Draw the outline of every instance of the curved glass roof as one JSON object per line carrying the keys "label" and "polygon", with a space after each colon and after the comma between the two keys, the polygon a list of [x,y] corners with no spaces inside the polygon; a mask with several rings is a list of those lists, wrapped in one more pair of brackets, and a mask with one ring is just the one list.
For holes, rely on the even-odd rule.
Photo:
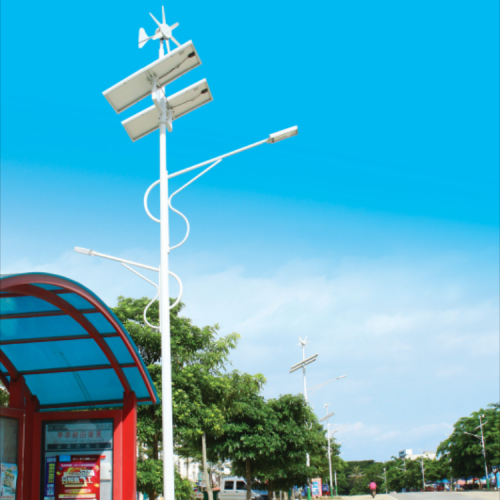
{"label": "curved glass roof", "polygon": [[8,387],[12,379],[17,380],[22,375],[31,394],[39,399],[40,410],[99,408],[121,406],[124,394],[133,391],[136,395],[138,404],[155,404],[159,399],[147,369],[131,337],[110,308],[92,292],[81,284],[61,276],[45,273],[28,273],[0,276],[0,379]]}

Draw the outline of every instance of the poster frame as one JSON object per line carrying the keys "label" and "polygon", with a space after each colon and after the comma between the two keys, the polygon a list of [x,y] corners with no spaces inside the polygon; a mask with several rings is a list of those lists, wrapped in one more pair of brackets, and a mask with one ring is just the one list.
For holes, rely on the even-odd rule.
{"label": "poster frame", "polygon": [[[113,473],[112,482],[113,498],[118,499],[122,498],[123,456],[123,414],[121,409],[114,410],[96,410],[44,412],[36,413],[34,420],[34,430],[32,455],[33,459],[32,480],[32,485],[41,485],[42,472],[42,433],[43,423],[58,421],[66,421],[86,419],[92,420],[97,419],[113,419]],[[34,487],[32,490],[32,496],[31,500],[39,500],[40,496],[40,487]]]}
{"label": "poster frame", "polygon": [[18,420],[18,473],[16,489],[16,499],[23,499],[24,473],[24,459],[25,421],[25,411],[20,409],[5,407],[0,407],[0,416],[3,417],[12,418]]}

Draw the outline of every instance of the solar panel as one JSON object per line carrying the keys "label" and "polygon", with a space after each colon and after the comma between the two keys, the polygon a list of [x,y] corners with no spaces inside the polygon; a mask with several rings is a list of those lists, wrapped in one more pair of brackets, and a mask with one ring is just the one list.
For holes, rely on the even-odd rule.
{"label": "solar panel", "polygon": [[152,80],[156,75],[158,88],[168,84],[201,64],[201,61],[197,53],[193,43],[189,41],[168,53],[164,56],[103,92],[104,96],[116,112],[120,113],[142,99],[151,94],[152,90]]}
{"label": "solar panel", "polygon": [[[167,97],[167,109],[172,110],[172,120],[175,120],[213,100],[213,98],[206,79],[204,79],[176,93],[171,96]],[[150,107],[123,121],[122,124],[130,137],[134,142],[154,131],[159,128],[159,113],[155,105]]]}

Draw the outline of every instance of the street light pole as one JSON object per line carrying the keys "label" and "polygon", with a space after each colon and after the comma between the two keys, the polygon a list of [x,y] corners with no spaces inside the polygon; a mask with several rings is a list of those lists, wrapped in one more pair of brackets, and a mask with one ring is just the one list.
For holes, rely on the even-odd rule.
{"label": "street light pole", "polygon": [[486,459],[486,453],[484,435],[483,431],[483,427],[487,422],[482,423],[482,418],[484,418],[484,415],[479,415],[480,425],[474,429],[480,428],[481,430],[481,436],[467,432],[464,431],[464,434],[467,434],[475,437],[479,439],[480,439],[482,447],[482,455],[483,453],[485,472],[486,476],[487,488],[490,489]]}
{"label": "street light pole", "polygon": [[[328,450],[329,468],[330,490],[330,494],[333,498],[333,487],[332,476],[331,447],[331,443],[329,418],[327,417],[327,424],[328,446]],[[329,414],[328,409],[329,405],[328,403],[324,405],[324,406],[326,410],[326,415],[328,415]]]}
{"label": "street light pole", "polygon": [[425,472],[424,474],[425,467],[424,469],[423,455],[421,458],[421,469],[423,481],[423,489],[425,492]]}
{"label": "street light pole", "polygon": [[[490,488],[487,465],[486,458],[486,453],[484,436],[483,429],[482,417],[484,417],[484,415],[480,415],[479,417],[480,421],[481,437],[481,441],[483,450],[482,449],[484,459],[484,463],[485,471],[487,485],[488,491]],[[487,423],[486,421],[485,424]]]}

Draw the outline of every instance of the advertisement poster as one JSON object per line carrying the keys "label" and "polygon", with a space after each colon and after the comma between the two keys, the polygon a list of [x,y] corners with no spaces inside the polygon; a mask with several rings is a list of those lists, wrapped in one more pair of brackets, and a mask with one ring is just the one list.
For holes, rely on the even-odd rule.
{"label": "advertisement poster", "polygon": [[318,497],[322,496],[322,482],[321,478],[314,478],[316,479],[312,479],[312,492],[311,492],[313,497]]}
{"label": "advertisement poster", "polygon": [[15,499],[16,493],[16,489],[18,473],[17,464],[1,463],[0,466],[0,500],[11,500]]}
{"label": "advertisement poster", "polygon": [[56,469],[55,482],[56,500],[86,499],[89,500],[100,500],[100,455],[78,455],[76,456],[67,456],[68,461],[58,461]]}
{"label": "advertisement poster", "polygon": [[44,500],[55,500],[55,480],[57,457],[47,457],[46,460],[45,477],[45,481]]}

